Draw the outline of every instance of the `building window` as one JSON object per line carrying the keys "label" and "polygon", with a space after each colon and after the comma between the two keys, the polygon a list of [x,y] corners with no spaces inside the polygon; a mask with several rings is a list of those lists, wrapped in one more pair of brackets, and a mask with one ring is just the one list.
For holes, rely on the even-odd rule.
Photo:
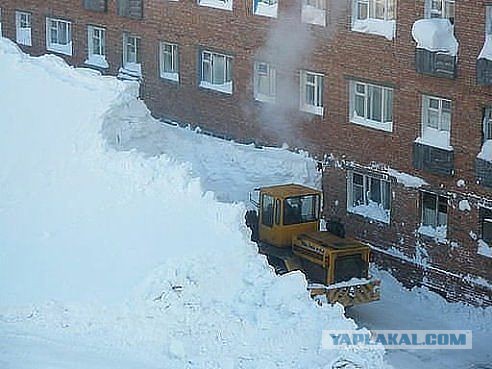
{"label": "building window", "polygon": [[492,140],[492,107],[490,107],[485,109],[484,117],[483,122],[483,141]]}
{"label": "building window", "polygon": [[2,10],[0,7],[0,37],[2,37]]}
{"label": "building window", "polygon": [[452,24],[454,24],[455,14],[455,0],[426,0],[426,10],[427,18],[442,18],[449,19]]}
{"label": "building window", "polygon": [[481,228],[481,239],[485,242],[491,246],[492,246],[492,209],[485,208],[481,207],[479,212]]}
{"label": "building window", "polygon": [[254,95],[256,100],[266,102],[275,102],[276,96],[276,69],[269,64],[264,62],[256,62],[254,66],[255,73],[254,74]]}
{"label": "building window", "polygon": [[160,42],[160,74],[161,78],[177,82],[179,81],[178,52],[178,45],[165,42]]}
{"label": "building window", "polygon": [[392,131],[393,121],[393,90],[394,89],[356,81],[350,81],[350,122],[390,132]]}
{"label": "building window", "polygon": [[108,11],[107,10],[107,0],[84,0],[84,5],[85,9],[93,11],[104,12]]}
{"label": "building window", "polygon": [[206,88],[229,94],[232,94],[233,90],[232,71],[232,57],[208,51],[203,51],[201,54],[202,63],[201,64],[201,76],[200,87]]}
{"label": "building window", "polygon": [[32,42],[31,31],[32,27],[31,22],[31,14],[27,12],[22,12],[18,11],[15,13],[16,19],[16,43],[27,46],[32,46]]}
{"label": "building window", "polygon": [[303,0],[302,4],[301,13],[301,19],[303,23],[316,24],[314,25],[326,26],[326,0]]}
{"label": "building window", "polygon": [[254,0],[253,3],[254,10],[254,14],[259,15],[275,18],[277,17],[278,4],[278,0]]}
{"label": "building window", "polygon": [[396,29],[396,0],[356,0],[353,2],[352,17],[352,30],[354,31],[379,35],[383,36],[391,40],[394,38]]}
{"label": "building window", "polygon": [[117,11],[118,15],[125,17],[136,19],[143,19],[143,0],[117,0]]}
{"label": "building window", "polygon": [[233,4],[233,0],[198,0],[199,5],[202,6],[211,7],[213,8],[227,10],[232,11]]}
{"label": "building window", "polygon": [[140,44],[141,42],[139,37],[125,33],[123,37],[123,68],[134,75],[139,76],[141,75],[141,48]]}
{"label": "building window", "polygon": [[452,150],[450,143],[451,116],[452,108],[452,102],[446,99],[424,95],[422,101],[422,129],[421,136],[416,142],[446,150]]}
{"label": "building window", "polygon": [[268,195],[264,194],[262,196],[261,203],[262,211],[261,215],[262,215],[261,223],[266,226],[271,227],[273,226],[274,222],[274,198]]}
{"label": "building window", "polygon": [[390,200],[391,196],[390,189],[390,182],[379,178],[354,172],[349,172],[347,187],[347,211],[386,223],[389,223],[390,217]]}
{"label": "building window", "polygon": [[47,18],[46,25],[46,36],[47,50],[67,55],[72,55],[71,22],[59,19]]}
{"label": "building window", "polygon": [[421,226],[419,229],[419,233],[439,239],[445,239],[447,232],[448,206],[448,198],[427,192],[421,192],[421,199],[422,208],[421,217]]}
{"label": "building window", "polygon": [[108,68],[109,66],[106,59],[106,32],[104,28],[93,26],[88,26],[88,58],[85,62],[86,64],[101,68]]}
{"label": "building window", "polygon": [[300,76],[300,110],[317,115],[323,116],[324,112],[323,103],[323,88],[324,77],[322,74],[305,71],[301,71]]}

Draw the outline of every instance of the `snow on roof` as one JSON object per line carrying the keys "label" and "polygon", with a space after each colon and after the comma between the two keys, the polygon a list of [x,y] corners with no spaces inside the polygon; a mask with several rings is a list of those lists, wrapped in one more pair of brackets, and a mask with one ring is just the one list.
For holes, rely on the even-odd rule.
{"label": "snow on roof", "polygon": [[454,35],[454,26],[446,19],[442,19],[434,18],[432,19],[422,19],[415,22],[412,29],[412,35],[417,44],[417,48],[425,49],[434,52],[445,52],[456,57],[458,50],[459,44]]}

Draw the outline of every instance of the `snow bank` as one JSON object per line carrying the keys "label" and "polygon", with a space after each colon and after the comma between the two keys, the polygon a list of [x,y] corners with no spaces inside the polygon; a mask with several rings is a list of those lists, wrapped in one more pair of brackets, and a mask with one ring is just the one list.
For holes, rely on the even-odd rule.
{"label": "snow bank", "polygon": [[[68,68],[57,56],[31,58],[23,54],[10,42],[0,39],[0,80],[4,91],[16,91],[19,86],[29,85],[21,97],[12,93],[0,95],[0,185],[2,192],[0,205],[0,337],[14,338],[17,345],[2,345],[9,348],[0,351],[0,362],[13,367],[25,367],[25,363],[34,362],[33,367],[67,367],[55,359],[81,347],[104,357],[132,358],[132,363],[114,365],[119,368],[131,367],[202,368],[324,368],[343,356],[368,369],[384,368],[383,352],[377,350],[345,352],[319,350],[322,329],[354,329],[354,323],[344,318],[341,307],[319,307],[309,298],[304,278],[299,272],[277,277],[250,241],[243,220],[245,205],[218,202],[211,192],[203,192],[199,178],[194,177],[191,164],[178,161],[167,155],[148,157],[135,151],[114,151],[102,138],[100,131],[103,124],[121,109],[135,103],[138,85],[131,82],[124,83],[88,70]],[[43,337],[45,344],[40,359],[31,349],[31,337]],[[98,356],[97,360],[86,367],[108,367],[100,362],[106,360]]]}
{"label": "snow bank", "polygon": [[434,52],[444,52],[454,56],[457,55],[459,45],[454,35],[454,27],[447,19],[435,18],[430,19],[420,19],[415,22],[412,29],[412,35],[417,44],[417,48],[425,49]]}

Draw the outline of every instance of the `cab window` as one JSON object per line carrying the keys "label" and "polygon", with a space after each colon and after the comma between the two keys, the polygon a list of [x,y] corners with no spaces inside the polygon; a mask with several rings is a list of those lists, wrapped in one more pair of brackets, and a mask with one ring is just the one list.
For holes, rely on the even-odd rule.
{"label": "cab window", "polygon": [[263,194],[261,199],[262,213],[262,224],[269,227],[272,227],[274,222],[274,198],[268,195],[264,194]]}
{"label": "cab window", "polygon": [[289,225],[315,221],[319,219],[319,195],[307,195],[303,196],[291,197],[284,200],[284,225]]}

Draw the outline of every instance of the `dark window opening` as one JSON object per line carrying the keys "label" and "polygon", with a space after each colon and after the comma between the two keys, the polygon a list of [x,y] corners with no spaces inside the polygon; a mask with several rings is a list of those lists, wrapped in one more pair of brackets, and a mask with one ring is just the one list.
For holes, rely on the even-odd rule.
{"label": "dark window opening", "polygon": [[480,221],[482,229],[482,240],[490,245],[492,245],[492,209],[482,208],[480,210]]}
{"label": "dark window opening", "polygon": [[284,200],[284,225],[288,225],[297,224],[315,221],[319,219],[319,195],[308,195],[306,196],[291,197]]}
{"label": "dark window opening", "polygon": [[274,222],[274,198],[268,195],[263,194],[265,195],[262,195],[261,203],[262,209],[262,224],[269,227],[272,227]]}
{"label": "dark window opening", "polygon": [[336,258],[335,265],[335,278],[334,283],[338,283],[348,281],[354,278],[367,278],[368,270],[367,264],[362,257],[362,254],[354,254],[356,255],[351,255],[339,257]]}

